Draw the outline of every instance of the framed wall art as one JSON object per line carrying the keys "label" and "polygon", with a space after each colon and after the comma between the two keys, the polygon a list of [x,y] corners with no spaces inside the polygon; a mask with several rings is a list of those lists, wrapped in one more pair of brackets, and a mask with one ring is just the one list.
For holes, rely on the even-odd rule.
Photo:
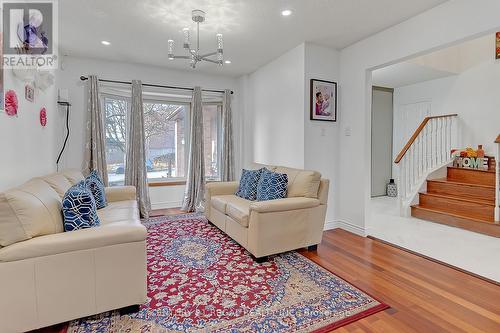
{"label": "framed wall art", "polygon": [[310,84],[310,119],[312,120],[336,122],[337,118],[337,83],[335,82],[315,79],[311,79]]}

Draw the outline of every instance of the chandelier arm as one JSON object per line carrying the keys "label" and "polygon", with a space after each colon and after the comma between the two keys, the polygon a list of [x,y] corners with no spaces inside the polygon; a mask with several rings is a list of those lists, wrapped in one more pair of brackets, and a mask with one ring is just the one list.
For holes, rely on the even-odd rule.
{"label": "chandelier arm", "polygon": [[201,58],[201,60],[202,60],[213,63],[218,64],[220,63],[218,61],[207,58]]}
{"label": "chandelier arm", "polygon": [[176,59],[191,59],[191,57],[189,56],[175,56],[174,54],[173,58]]}
{"label": "chandelier arm", "polygon": [[205,54],[204,54],[199,57],[204,58],[209,57],[217,54],[217,51],[213,52],[212,52]]}

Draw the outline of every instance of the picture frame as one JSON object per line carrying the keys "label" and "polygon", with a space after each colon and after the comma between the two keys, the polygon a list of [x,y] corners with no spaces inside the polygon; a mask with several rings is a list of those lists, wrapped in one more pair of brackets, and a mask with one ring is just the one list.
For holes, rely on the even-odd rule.
{"label": "picture frame", "polygon": [[28,84],[26,85],[25,86],[25,99],[31,102],[34,102],[34,98],[35,92],[34,87],[29,84]]}
{"label": "picture frame", "polygon": [[310,120],[336,122],[337,120],[337,82],[315,79],[310,79]]}
{"label": "picture frame", "polygon": [[500,32],[496,32],[495,37],[496,42],[495,45],[495,50],[496,50],[495,54],[495,58],[496,60],[500,60]]}

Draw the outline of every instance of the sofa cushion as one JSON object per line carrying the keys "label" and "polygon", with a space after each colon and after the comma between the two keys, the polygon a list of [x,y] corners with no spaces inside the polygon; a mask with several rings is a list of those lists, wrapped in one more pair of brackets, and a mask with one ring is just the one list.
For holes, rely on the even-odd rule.
{"label": "sofa cushion", "polygon": [[249,170],[243,169],[238,189],[235,194],[240,197],[248,200],[252,200],[252,201],[256,200],[257,192],[257,185],[260,178],[261,173],[264,168],[256,170]]}
{"label": "sofa cushion", "polygon": [[281,166],[278,166],[275,171],[281,173],[286,173],[288,177],[288,197],[299,197],[318,198],[318,191],[320,183],[321,178],[321,174],[317,171],[305,170],[290,168]]}
{"label": "sofa cushion", "polygon": [[57,192],[61,199],[64,196],[67,191],[73,184],[61,173],[56,173],[45,176],[39,178],[41,179],[47,183]]}
{"label": "sofa cushion", "polygon": [[61,232],[63,231],[63,226],[61,212],[61,199],[56,191],[47,183],[41,179],[35,178],[20,186],[6,191],[5,193],[0,194],[0,246],[7,246],[11,244],[29,239],[33,237]]}
{"label": "sofa cushion", "polygon": [[269,200],[282,199],[286,197],[287,193],[288,178],[287,174],[278,173],[270,171],[271,170],[264,169],[259,180],[257,188],[257,201],[264,201]]}
{"label": "sofa cushion", "polygon": [[229,200],[233,197],[235,197],[235,195],[223,195],[219,196],[215,196],[211,198],[211,204],[213,208],[223,213],[227,212],[226,211],[226,207],[228,200]]}
{"label": "sofa cushion", "polygon": [[68,180],[71,184],[72,185],[74,185],[85,179],[85,178],[82,173],[79,170],[75,169],[67,169],[61,172]]}
{"label": "sofa cushion", "polygon": [[104,184],[101,178],[96,170],[93,170],[85,179],[85,184],[90,191],[94,197],[96,203],[97,209],[105,208],[107,204]]}
{"label": "sofa cushion", "polygon": [[97,214],[96,203],[94,197],[83,181],[73,186],[65,193],[62,203],[62,208],[64,220],[64,231],[71,231],[93,227],[100,224],[99,218]]}
{"label": "sofa cushion", "polygon": [[252,201],[247,200],[239,197],[235,195],[221,195],[219,196],[215,196],[211,198],[211,206],[215,209],[231,217],[243,226],[248,227],[249,207]]}
{"label": "sofa cushion", "polygon": [[0,262],[7,262],[58,254],[82,250],[92,249],[126,243],[144,241],[147,233],[146,228],[141,224],[139,220],[133,221],[117,222],[102,226],[74,231],[36,237],[26,241],[17,243],[0,249]]}
{"label": "sofa cushion", "polygon": [[101,225],[105,225],[111,223],[130,220],[131,221],[140,221],[138,206],[137,201],[133,200],[128,200],[126,201],[112,202],[108,204],[105,208],[97,210],[97,214],[99,218]]}
{"label": "sofa cushion", "polygon": [[226,210],[226,214],[237,222],[244,227],[248,227],[249,223],[249,207],[252,201],[246,200],[235,200],[227,203]]}

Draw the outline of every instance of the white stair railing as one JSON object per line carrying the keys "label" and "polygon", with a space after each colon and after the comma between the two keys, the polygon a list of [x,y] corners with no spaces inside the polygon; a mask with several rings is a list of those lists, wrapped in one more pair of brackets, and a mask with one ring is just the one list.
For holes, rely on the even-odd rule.
{"label": "white stair railing", "polygon": [[429,174],[451,162],[451,149],[457,145],[457,114],[450,114],[448,115],[426,117],[419,126],[398,155],[395,161],[398,167],[397,183],[398,189],[398,196],[401,214],[408,215],[410,206],[413,200],[417,195],[420,188],[426,180]]}
{"label": "white stair railing", "polygon": [[496,152],[495,163],[495,172],[496,176],[495,181],[495,203],[494,220],[496,224],[500,224],[500,187],[500,138],[500,134],[499,134],[495,141],[497,150]]}

